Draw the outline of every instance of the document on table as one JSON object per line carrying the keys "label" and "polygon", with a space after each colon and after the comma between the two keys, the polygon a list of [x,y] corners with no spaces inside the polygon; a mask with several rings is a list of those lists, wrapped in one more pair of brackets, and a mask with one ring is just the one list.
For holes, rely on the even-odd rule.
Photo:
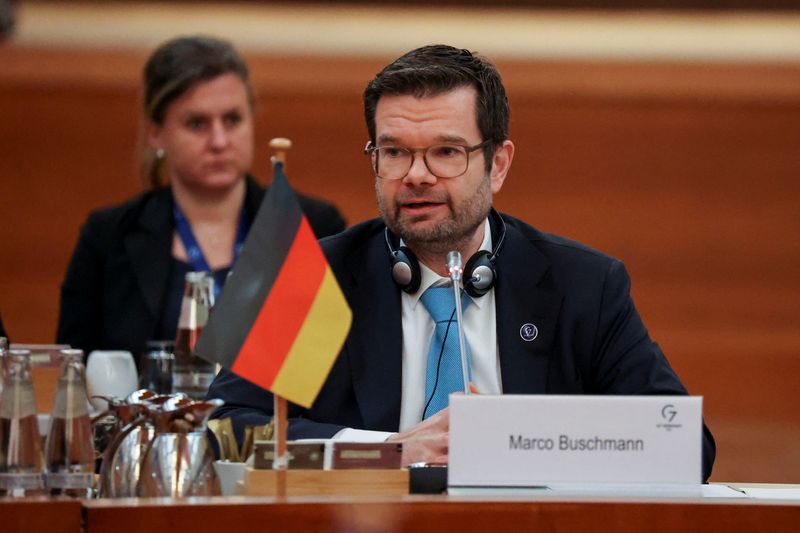
{"label": "document on table", "polygon": [[749,498],[750,496],[743,492],[743,490],[732,487],[725,484],[717,483],[713,483],[702,486],[702,498]]}
{"label": "document on table", "polygon": [[796,486],[784,487],[741,487],[741,490],[745,492],[749,497],[757,499],[784,500],[800,500],[800,487]]}

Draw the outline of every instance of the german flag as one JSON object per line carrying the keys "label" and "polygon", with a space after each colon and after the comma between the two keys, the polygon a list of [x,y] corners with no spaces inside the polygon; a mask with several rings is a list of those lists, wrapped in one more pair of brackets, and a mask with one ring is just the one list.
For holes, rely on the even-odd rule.
{"label": "german flag", "polygon": [[261,205],[239,256],[196,346],[196,355],[217,363],[259,386],[304,407],[311,407],[343,344],[351,323],[351,311],[291,188],[283,172],[281,163],[276,163],[273,181]]}

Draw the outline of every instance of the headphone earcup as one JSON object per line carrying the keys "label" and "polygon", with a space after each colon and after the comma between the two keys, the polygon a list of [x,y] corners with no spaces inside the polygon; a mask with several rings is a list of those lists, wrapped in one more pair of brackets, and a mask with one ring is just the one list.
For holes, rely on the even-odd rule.
{"label": "headphone earcup", "polygon": [[394,281],[404,292],[412,294],[418,290],[421,282],[421,273],[418,261],[412,251],[405,247],[400,247],[399,249],[390,253],[391,261],[391,274]]}
{"label": "headphone earcup", "polygon": [[492,255],[490,251],[482,250],[476,253],[469,259],[464,268],[463,278],[466,282],[465,289],[468,295],[474,298],[484,296],[493,286],[497,276],[492,262],[490,259]]}

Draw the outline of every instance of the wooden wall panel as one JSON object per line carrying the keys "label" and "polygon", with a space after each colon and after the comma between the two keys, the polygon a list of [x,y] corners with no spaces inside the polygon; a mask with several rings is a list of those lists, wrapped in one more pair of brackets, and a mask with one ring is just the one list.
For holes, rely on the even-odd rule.
{"label": "wooden wall panel", "polygon": [[[713,480],[794,481],[800,480],[800,417],[796,410],[796,384],[800,371],[800,155],[800,65],[534,62],[500,61],[512,103],[511,136],[518,147],[512,171],[495,204],[545,230],[564,234],[623,259],[632,274],[634,296],[646,322],[692,393],[704,394],[706,417],[718,440],[719,454]],[[147,52],[41,50],[0,46],[0,263],[0,310],[15,341],[51,342],[57,315],[58,287],[81,224],[90,209],[122,200],[139,190],[135,149],[138,127],[138,75]],[[361,151],[367,138],[361,110],[361,89],[385,60],[250,55],[259,101],[257,175],[268,182],[267,140],[277,135],[293,138],[296,146],[289,155],[289,178],[298,189],[334,200],[352,223],[376,215],[369,167]]]}

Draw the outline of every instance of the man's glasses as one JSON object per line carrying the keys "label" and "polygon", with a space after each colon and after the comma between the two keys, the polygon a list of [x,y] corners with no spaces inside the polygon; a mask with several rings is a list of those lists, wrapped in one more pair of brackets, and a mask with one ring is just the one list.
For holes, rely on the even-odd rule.
{"label": "man's glasses", "polygon": [[487,140],[470,147],[453,144],[442,144],[416,149],[394,146],[375,146],[369,141],[365,148],[365,154],[370,156],[373,169],[376,175],[382,179],[391,180],[403,179],[409,172],[413,164],[416,153],[421,152],[426,167],[436,178],[454,178],[462,175],[467,172],[469,164],[469,154],[488,145],[491,141]]}

